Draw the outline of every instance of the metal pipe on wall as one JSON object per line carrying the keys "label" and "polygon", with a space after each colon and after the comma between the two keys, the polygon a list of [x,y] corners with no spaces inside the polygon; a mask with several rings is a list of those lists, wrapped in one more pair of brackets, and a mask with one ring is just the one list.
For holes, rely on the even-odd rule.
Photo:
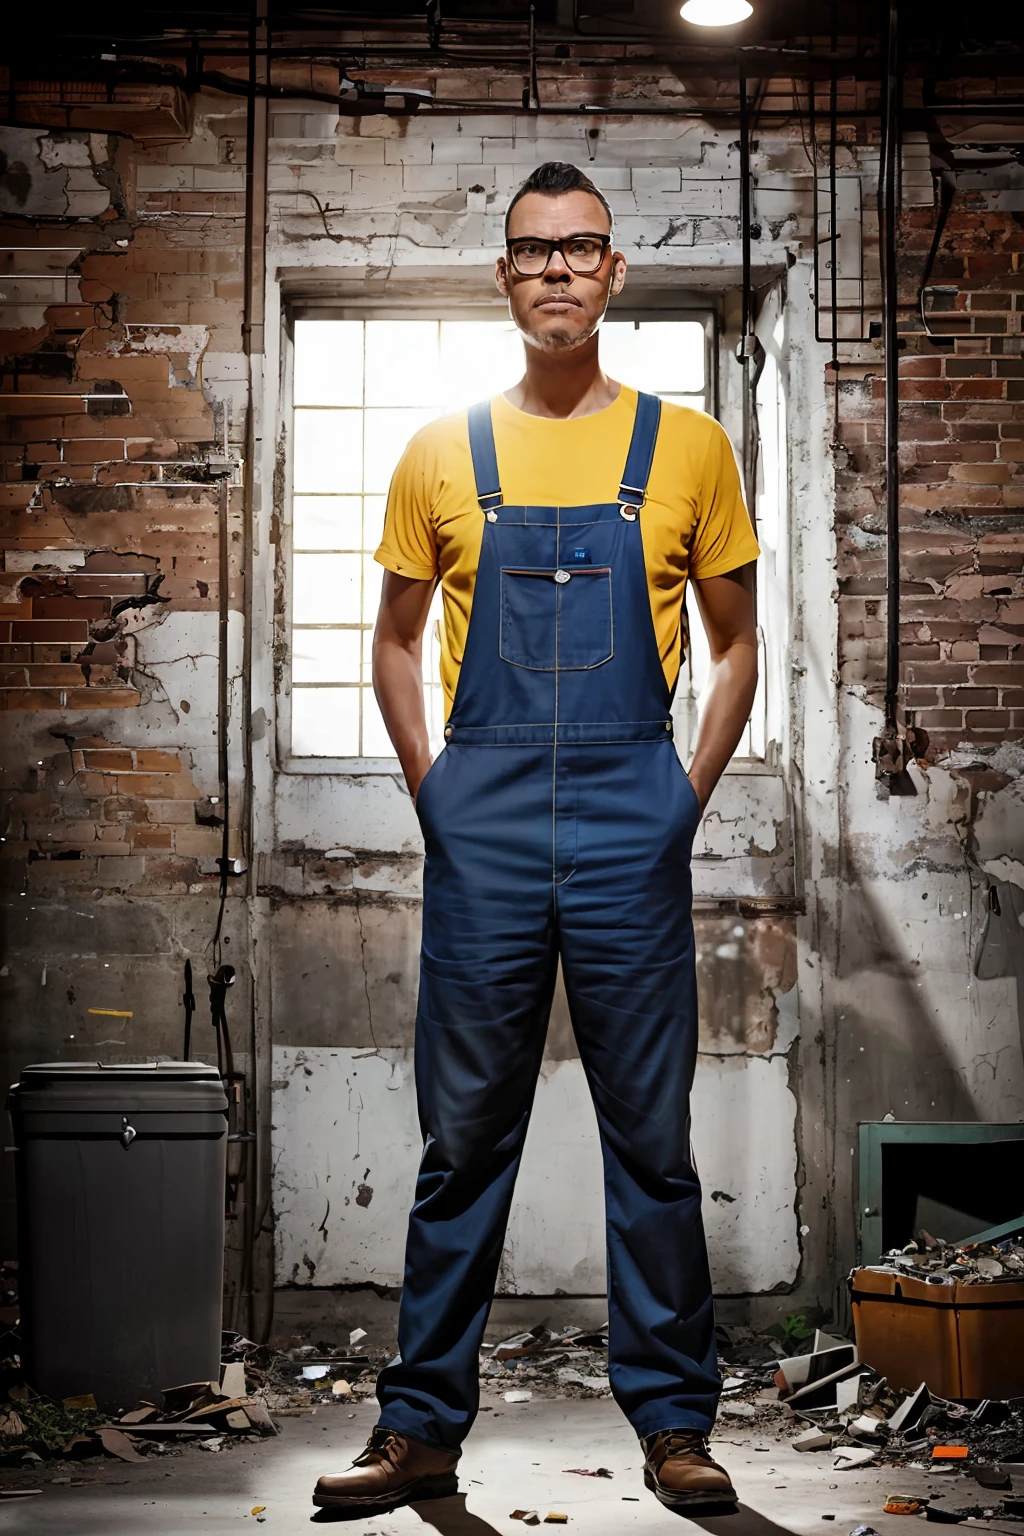
{"label": "metal pipe on wall", "polygon": [[900,541],[899,510],[900,502],[896,228],[899,208],[898,189],[900,159],[899,84],[899,41],[897,3],[889,0],[886,45],[886,70],[883,95],[882,147],[878,193],[882,267],[883,331],[885,365],[885,447],[887,558],[886,581],[887,598],[886,619],[885,732],[892,737],[897,731],[897,703],[900,661],[899,631],[900,615]]}
{"label": "metal pipe on wall", "polygon": [[742,415],[742,462],[745,500],[752,516],[754,505],[753,462],[751,444],[754,410],[751,360],[754,353],[755,341],[752,331],[752,240],[750,194],[750,115],[746,71],[741,61],[738,73],[740,124],[739,145],[739,205],[742,273],[741,280],[741,334],[736,353],[743,370]]}
{"label": "metal pipe on wall", "polygon": [[[242,556],[243,646],[241,692],[243,783],[242,838],[248,865],[245,877],[250,905],[255,894],[253,845],[252,760],[253,535],[256,513],[256,466],[259,449],[256,408],[257,384],[262,383],[265,307],[269,109],[267,93],[270,47],[267,0],[252,0],[249,34],[249,70],[246,129],[245,235],[242,340],[246,366],[246,407],[243,481]],[[243,1263],[239,1289],[246,1309],[246,1332],[259,1341],[265,1340],[271,1327],[273,1303],[272,1259],[263,1229],[270,1202],[269,1090],[270,1064],[260,1046],[260,999],[256,991],[258,970],[254,965],[249,1020],[247,1085],[253,1141],[246,1145],[248,1185],[243,1211]]]}

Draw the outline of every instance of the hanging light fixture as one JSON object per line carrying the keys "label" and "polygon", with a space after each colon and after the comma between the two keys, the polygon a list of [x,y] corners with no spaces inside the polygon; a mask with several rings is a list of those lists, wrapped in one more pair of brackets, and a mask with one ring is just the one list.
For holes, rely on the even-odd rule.
{"label": "hanging light fixture", "polygon": [[686,0],[680,11],[681,18],[692,24],[705,27],[721,27],[734,25],[750,17],[754,10],[748,0]]}

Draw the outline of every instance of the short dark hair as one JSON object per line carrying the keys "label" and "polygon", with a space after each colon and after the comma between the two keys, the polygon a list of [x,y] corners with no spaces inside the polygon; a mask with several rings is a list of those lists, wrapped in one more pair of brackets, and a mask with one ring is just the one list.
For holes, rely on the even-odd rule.
{"label": "short dark hair", "polygon": [[506,210],[504,232],[507,241],[510,216],[517,203],[527,194],[534,193],[550,196],[555,196],[574,191],[582,191],[594,196],[605,210],[611,227],[613,220],[612,211],[606,198],[589,177],[576,166],[568,162],[550,161],[540,165],[523,181],[515,192]]}

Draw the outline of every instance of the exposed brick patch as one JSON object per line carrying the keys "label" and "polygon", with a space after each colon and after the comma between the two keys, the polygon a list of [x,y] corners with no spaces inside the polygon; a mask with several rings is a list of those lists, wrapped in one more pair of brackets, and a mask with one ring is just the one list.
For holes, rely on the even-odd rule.
{"label": "exposed brick patch", "polygon": [[[222,824],[214,805],[196,786],[189,763],[174,751],[121,747],[98,738],[78,738],[36,765],[31,782],[11,799],[7,832],[0,854],[12,876],[27,862],[29,888],[105,886],[108,872],[120,888],[144,883],[146,889],[181,895],[197,884],[205,886],[218,879],[213,861],[221,854]],[[229,842],[232,856],[240,850],[234,815]],[[114,857],[123,862],[107,871],[106,862]],[[58,864],[57,874],[40,867]]]}
{"label": "exposed brick patch", "polygon": [[[967,744],[987,748],[1022,734],[1018,698],[1024,683],[1024,408],[1021,312],[1014,300],[1024,277],[1024,227],[1019,218],[964,206],[961,198],[949,216],[931,281],[956,288],[956,293],[936,294],[927,335],[916,312],[916,291],[934,225],[933,210],[906,209],[901,220],[901,280],[906,303],[900,328],[905,349],[899,360],[901,412],[901,700],[909,718],[928,732],[930,759]],[[841,677],[880,703],[884,681],[885,591],[883,429],[884,376],[852,379],[843,386],[840,421],[852,468],[837,473],[837,519],[860,534],[840,533],[839,551]]]}
{"label": "exposed brick patch", "polygon": [[[219,601],[216,488],[204,482],[203,457],[217,438],[213,409],[203,393],[201,359],[209,334],[202,325],[171,323],[165,314],[148,325],[112,322],[110,314],[81,306],[57,306],[46,329],[31,336],[1,333],[0,540],[6,574],[0,603],[0,709],[102,709],[137,706],[143,697],[133,678],[134,632],[167,610],[215,609]],[[124,255],[89,253],[81,261],[82,285],[107,281],[103,297],[121,314],[150,280],[134,275],[134,240]],[[168,259],[189,260],[237,253],[169,252]],[[152,260],[157,253],[143,243],[138,254]]]}

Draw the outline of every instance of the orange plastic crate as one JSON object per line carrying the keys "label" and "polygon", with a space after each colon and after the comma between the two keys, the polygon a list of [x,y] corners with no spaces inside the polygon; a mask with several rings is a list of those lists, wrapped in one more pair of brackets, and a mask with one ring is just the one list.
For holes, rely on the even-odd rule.
{"label": "orange plastic crate", "polygon": [[935,1395],[955,1399],[1009,1398],[1024,1395],[1024,1283],[1010,1280],[970,1285],[954,1282],[933,1285],[917,1278],[859,1268],[850,1276],[856,1341],[861,1361],[884,1375],[895,1389],[912,1390],[923,1381]]}

